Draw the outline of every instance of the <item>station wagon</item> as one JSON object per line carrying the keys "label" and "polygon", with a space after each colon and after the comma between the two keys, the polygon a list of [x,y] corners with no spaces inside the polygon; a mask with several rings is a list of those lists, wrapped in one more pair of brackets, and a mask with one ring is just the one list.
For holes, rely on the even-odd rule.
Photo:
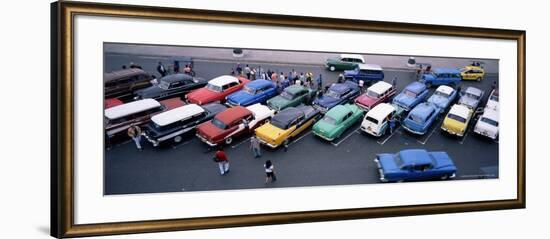
{"label": "station wagon", "polygon": [[394,154],[386,153],[378,154],[374,160],[377,165],[381,182],[392,182],[415,181],[433,180],[438,179],[445,180],[453,178],[456,176],[457,168],[453,161],[447,153],[442,151],[434,152],[429,152],[423,149],[407,149]]}
{"label": "station wagon", "polygon": [[426,99],[429,92],[425,84],[418,82],[412,82],[404,88],[402,92],[393,98],[392,103],[396,105],[406,111],[408,111],[418,104]]}
{"label": "station wagon", "polygon": [[374,136],[378,137],[384,135],[388,131],[389,127],[389,121],[396,116],[396,111],[395,107],[390,104],[386,103],[381,103],[369,111],[367,113],[364,118],[360,127],[362,131]]}
{"label": "station wagon", "polygon": [[231,94],[242,89],[245,84],[249,82],[249,80],[245,78],[240,76],[236,77],[228,75],[224,75],[215,78],[209,81],[208,82],[205,87],[195,90],[189,93],[185,96],[186,100],[190,103],[194,103],[200,105],[216,102],[221,103],[225,103],[226,97]]}
{"label": "station wagon", "polygon": [[129,98],[131,99],[135,91],[141,89],[151,86],[151,82],[152,77],[146,72],[141,69],[135,68],[131,68],[110,72],[104,74],[104,98]]}
{"label": "station wagon", "polygon": [[425,134],[438,117],[440,109],[434,104],[429,102],[425,102],[420,104],[419,104],[412,109],[402,123],[403,128],[410,132],[414,134],[422,135]]}
{"label": "station wagon", "polygon": [[342,54],[337,57],[332,57],[327,59],[325,63],[325,67],[329,69],[330,71],[343,70],[351,70],[356,68],[357,64],[365,63],[363,56],[354,54]]}
{"label": "station wagon", "polygon": [[318,136],[328,141],[332,141],[338,138],[349,128],[362,118],[363,112],[358,106],[351,104],[347,104],[345,105],[340,105],[336,106],[327,112],[322,119],[317,122],[313,127],[313,133]]}
{"label": "station wagon", "polygon": [[382,81],[380,81],[367,88],[366,92],[355,99],[355,104],[362,108],[363,110],[367,111],[371,109],[377,105],[384,102],[388,102],[396,93],[396,88],[392,84]]}
{"label": "station wagon", "polygon": [[461,80],[460,70],[455,69],[438,68],[423,74],[422,77],[420,81],[425,84],[428,88],[432,86],[433,85],[443,85],[458,86]]}
{"label": "station wagon", "polygon": [[378,65],[370,64],[358,64],[354,70],[348,70],[344,71],[345,80],[352,81],[358,84],[361,80],[365,83],[369,84],[375,82],[382,81],[384,78],[384,73],[382,67]]}
{"label": "station wagon", "polygon": [[265,103],[269,99],[277,95],[277,90],[276,86],[273,82],[268,80],[259,79],[250,82],[245,85],[242,90],[236,92],[229,95],[226,100],[227,104],[231,106],[241,105],[242,106],[246,106],[258,103]]}

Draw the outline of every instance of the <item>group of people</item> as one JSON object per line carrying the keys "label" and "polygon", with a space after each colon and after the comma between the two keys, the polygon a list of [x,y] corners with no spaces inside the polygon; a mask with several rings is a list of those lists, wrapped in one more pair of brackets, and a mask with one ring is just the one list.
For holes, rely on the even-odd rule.
{"label": "group of people", "polygon": [[[181,63],[177,60],[175,60],[172,67],[173,73],[182,73],[190,75],[191,75],[195,74],[193,73],[192,64],[185,64],[182,70],[179,64]],[[159,61],[156,69],[162,77],[166,76],[169,72],[169,70],[164,66],[162,62]]]}
{"label": "group of people", "polygon": [[291,85],[295,85],[306,86],[313,89],[321,90],[323,86],[323,81],[322,74],[319,74],[314,80],[314,74],[311,72],[302,72],[298,73],[293,69],[285,75],[284,72],[277,73],[277,71],[273,71],[270,69],[266,70],[260,66],[256,68],[252,67],[246,64],[243,68],[241,64],[237,64],[236,68],[231,68],[229,75],[246,77],[247,79],[252,80],[260,79],[273,81],[277,86],[280,92],[285,88]]}

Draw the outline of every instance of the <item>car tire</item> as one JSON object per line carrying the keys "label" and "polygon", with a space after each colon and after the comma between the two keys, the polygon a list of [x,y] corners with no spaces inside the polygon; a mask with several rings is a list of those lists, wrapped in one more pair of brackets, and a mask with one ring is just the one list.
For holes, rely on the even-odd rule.
{"label": "car tire", "polygon": [[449,175],[445,174],[441,177],[441,180],[445,180],[449,179]]}
{"label": "car tire", "polygon": [[479,77],[475,79],[477,80],[475,81],[479,82],[483,79],[480,77]]}
{"label": "car tire", "polygon": [[230,145],[232,142],[233,141],[232,137],[229,137],[224,140],[224,141],[226,145]]}
{"label": "car tire", "polygon": [[329,65],[329,70],[333,72],[334,71],[336,70],[335,66],[331,65],[330,67]]}
{"label": "car tire", "polygon": [[178,136],[174,137],[174,142],[176,143],[180,143],[182,141],[182,137],[181,136]]}

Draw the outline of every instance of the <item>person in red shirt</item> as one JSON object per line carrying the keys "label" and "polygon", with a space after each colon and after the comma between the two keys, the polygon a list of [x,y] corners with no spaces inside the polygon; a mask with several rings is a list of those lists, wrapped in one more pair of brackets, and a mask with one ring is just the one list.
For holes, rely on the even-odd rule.
{"label": "person in red shirt", "polygon": [[218,163],[218,165],[220,172],[221,175],[224,175],[229,172],[229,161],[227,156],[224,151],[222,147],[220,147],[216,152],[214,156],[214,160]]}

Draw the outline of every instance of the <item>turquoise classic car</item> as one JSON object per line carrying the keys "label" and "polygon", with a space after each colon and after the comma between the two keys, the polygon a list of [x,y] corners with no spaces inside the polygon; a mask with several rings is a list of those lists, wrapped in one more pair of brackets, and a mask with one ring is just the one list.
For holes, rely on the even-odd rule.
{"label": "turquoise classic car", "polygon": [[341,136],[345,131],[363,117],[363,111],[357,106],[353,104],[348,104],[344,105],[338,105],[328,111],[325,115],[322,120],[318,121],[313,127],[313,133],[318,136],[328,141],[332,141],[337,138]]}

